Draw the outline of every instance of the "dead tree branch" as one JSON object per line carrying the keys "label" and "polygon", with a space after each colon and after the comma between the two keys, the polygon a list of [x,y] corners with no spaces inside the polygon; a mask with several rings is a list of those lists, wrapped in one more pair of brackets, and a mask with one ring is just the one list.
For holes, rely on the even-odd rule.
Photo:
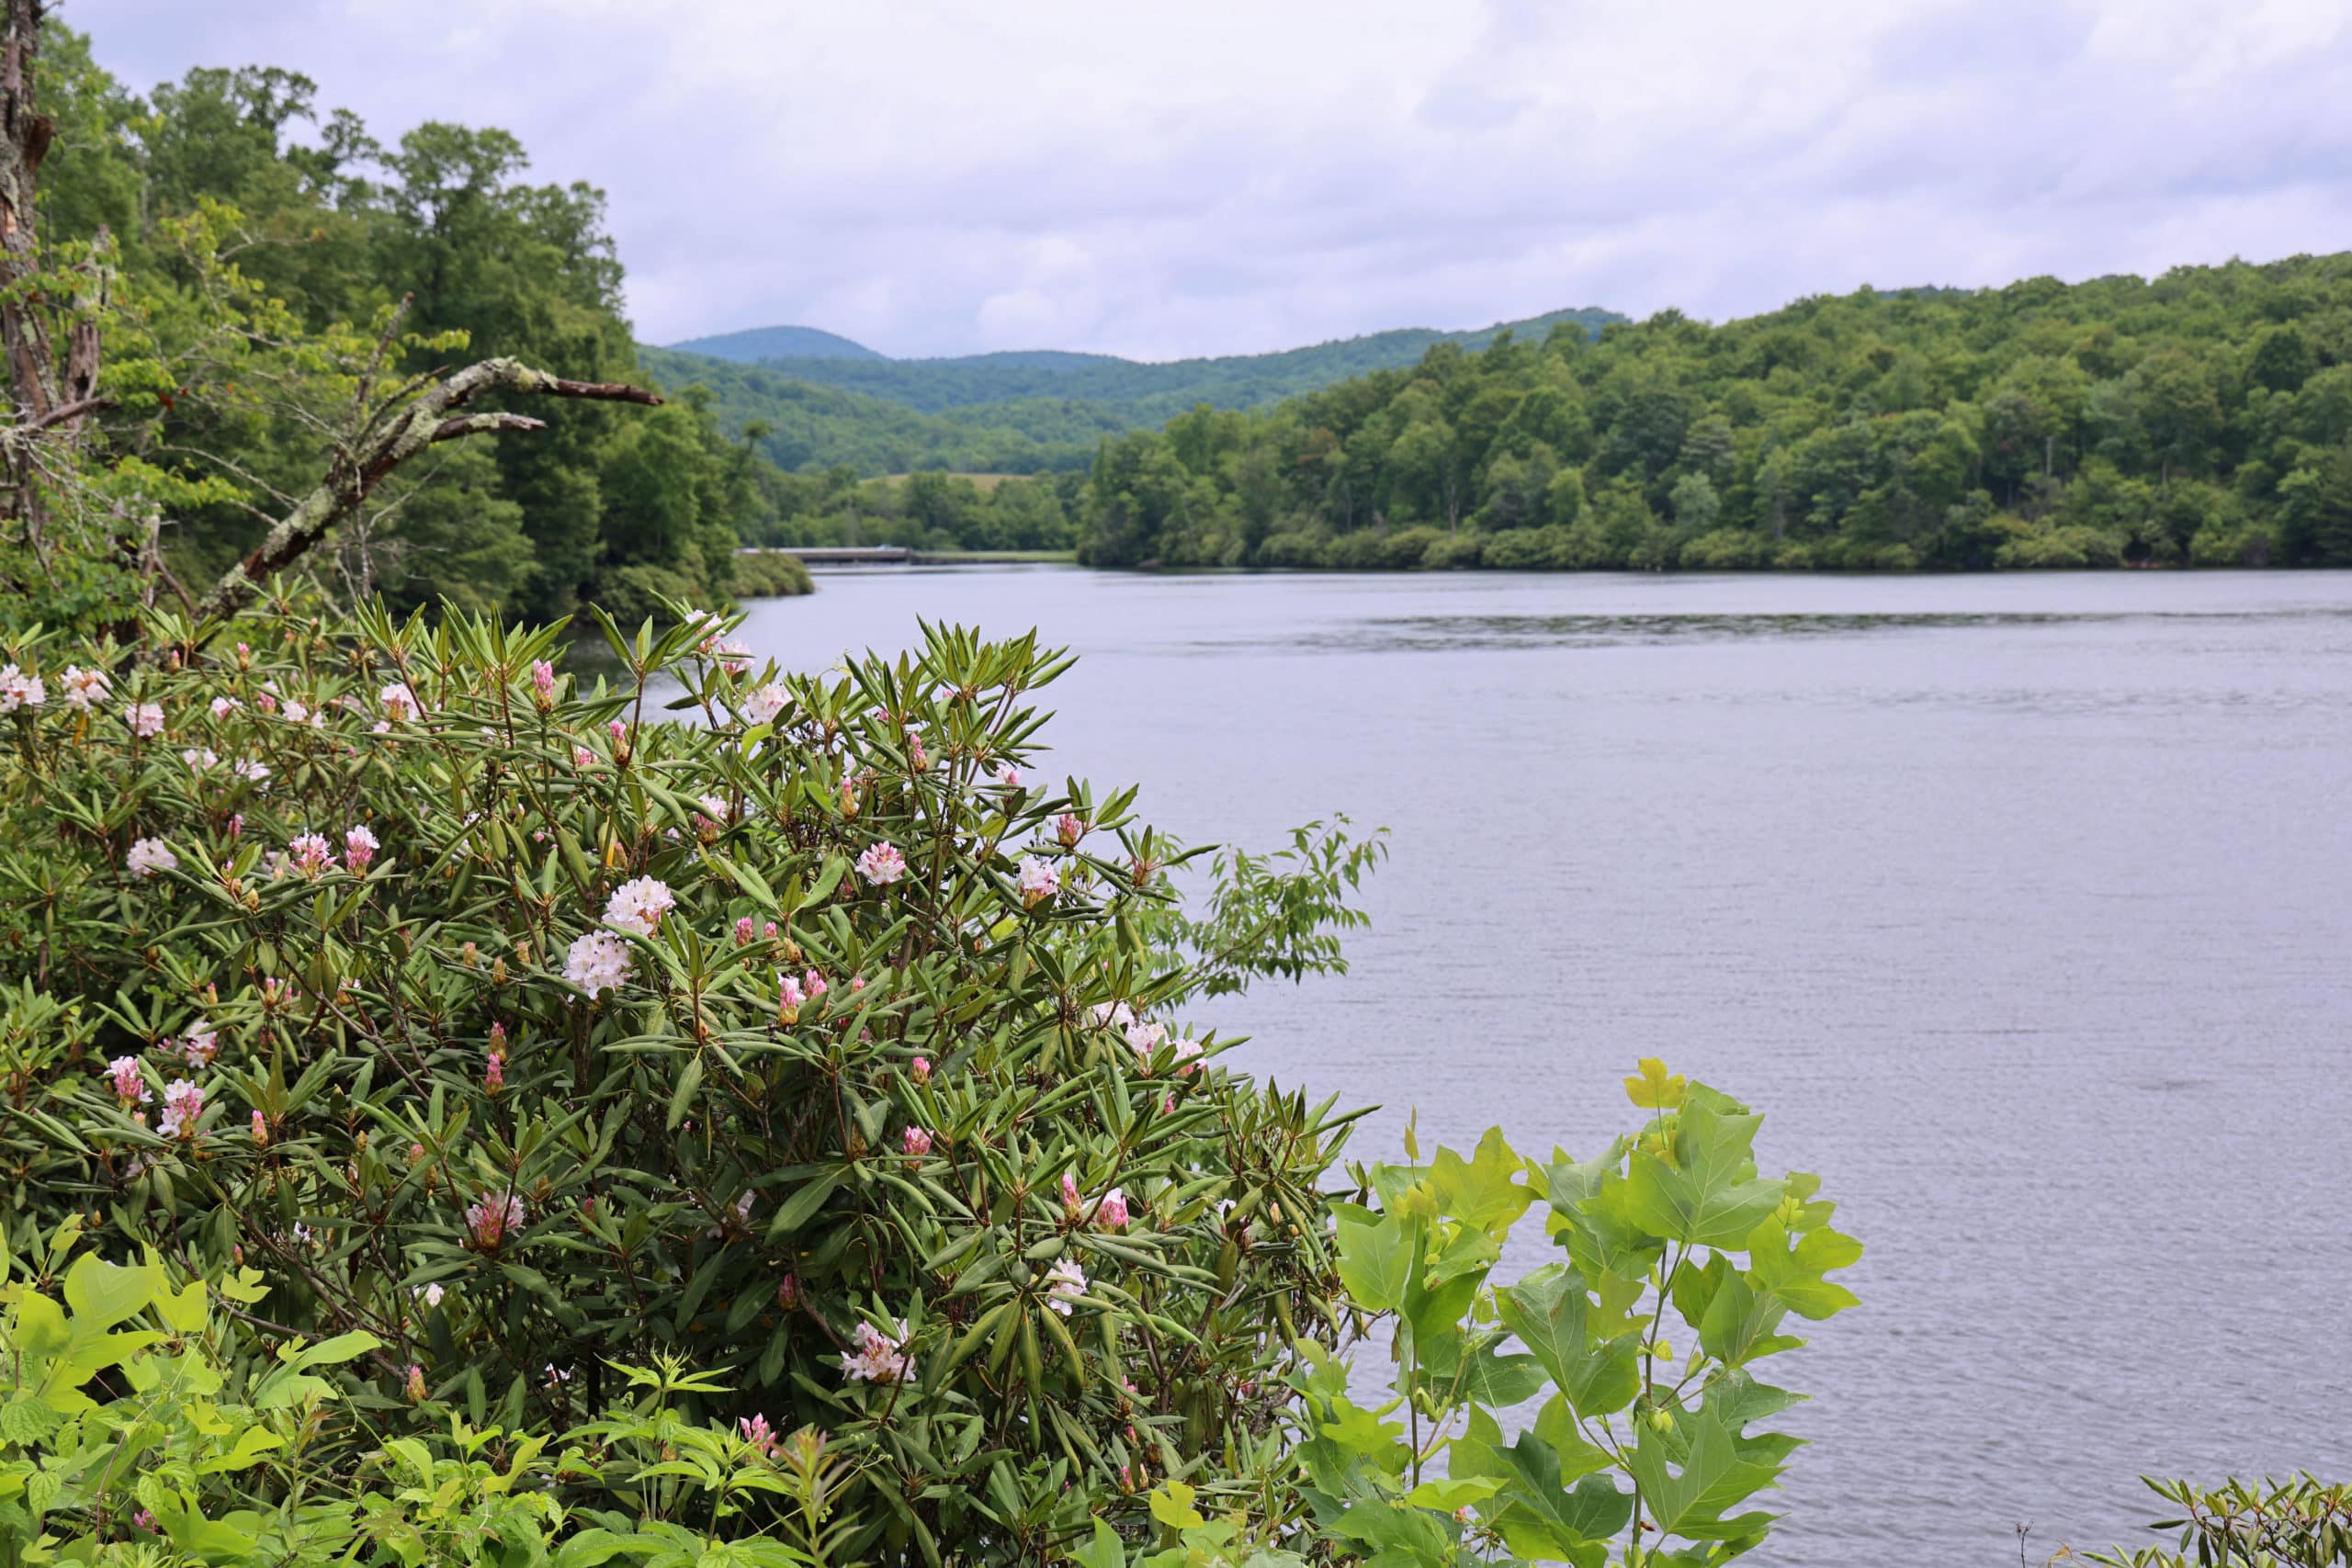
{"label": "dead tree branch", "polygon": [[520,394],[657,405],[663,400],[647,389],[622,383],[584,382],[562,378],[504,357],[478,362],[441,380],[414,400],[379,417],[360,435],[334,472],[275,525],[258,547],[220,579],[200,604],[199,615],[210,618],[232,614],[256,596],[263,583],[298,560],[341,522],[364,503],[372,489],[396,468],[436,442],[477,434],[544,428],[544,422],[509,413],[458,413],[476,398],[488,394]]}

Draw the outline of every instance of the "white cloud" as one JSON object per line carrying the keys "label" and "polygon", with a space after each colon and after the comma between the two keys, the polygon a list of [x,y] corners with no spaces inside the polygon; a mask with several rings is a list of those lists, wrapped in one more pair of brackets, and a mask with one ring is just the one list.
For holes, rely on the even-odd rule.
{"label": "white cloud", "polygon": [[64,19],[95,33],[101,58],[141,85],[196,63],[275,62],[305,71],[387,136],[425,117],[503,124],[525,139],[541,175],[605,185],[641,333],[654,341],[784,321],[826,327],[899,355],[1053,345],[1161,357],[1272,348],[1402,324],[1462,326],[1592,302],[1639,314],[1668,305],[1717,320],[1863,282],[1991,284],[2045,271],[2069,276],[2351,246],[2352,10],[2338,0],[1294,0],[1144,8],[1087,3],[710,0],[666,7],[610,0],[72,0]]}

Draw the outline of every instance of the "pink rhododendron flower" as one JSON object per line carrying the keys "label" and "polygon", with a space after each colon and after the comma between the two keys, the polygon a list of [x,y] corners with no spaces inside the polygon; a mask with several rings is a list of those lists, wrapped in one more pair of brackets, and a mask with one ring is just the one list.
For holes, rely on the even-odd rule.
{"label": "pink rhododendron flower", "polygon": [[903,1325],[893,1325],[891,1333],[885,1333],[871,1323],[860,1321],[855,1333],[857,1350],[841,1357],[841,1366],[849,1380],[894,1384],[910,1378],[913,1365],[902,1348],[906,1330]]}
{"label": "pink rhododendron flower", "polygon": [[788,1312],[797,1310],[800,1300],[800,1292],[797,1275],[787,1272],[779,1282],[776,1294],[778,1308]]}
{"label": "pink rhododendron flower", "polygon": [[345,864],[354,874],[363,873],[372,860],[380,843],[369,828],[364,825],[356,825],[347,829],[345,838]]}
{"label": "pink rhododendron flower", "polygon": [[308,876],[315,876],[332,865],[334,859],[333,852],[324,836],[313,833],[298,836],[288,844],[289,862],[294,869]]}
{"label": "pink rhododendron flower", "polygon": [[534,660],[531,678],[535,702],[542,712],[548,711],[552,705],[555,688],[555,674],[552,665],[545,660]]}
{"label": "pink rhododendron flower", "polygon": [[593,996],[607,989],[617,989],[629,978],[633,959],[626,941],[611,932],[600,931],[584,933],[571,944],[567,953],[565,977],[570,984]]}
{"label": "pink rhododendron flower", "polygon": [[910,1156],[922,1157],[931,1153],[934,1143],[931,1133],[920,1127],[910,1126],[905,1129],[902,1138],[903,1151]]}
{"label": "pink rhododendron flower", "polygon": [[278,709],[278,701],[274,693],[266,690],[257,694],[254,699],[254,706],[265,715],[274,715]]}
{"label": "pink rhododendron flower", "polygon": [[250,1112],[251,1137],[257,1146],[267,1146],[269,1136],[266,1120],[262,1111],[255,1109]]}
{"label": "pink rhododendron flower", "polygon": [[910,771],[920,773],[928,771],[929,763],[921,735],[910,732],[908,737],[908,755]]}
{"label": "pink rhododendron flower", "polygon": [[209,748],[191,748],[181,750],[182,762],[193,773],[199,774],[217,765],[220,760],[218,754]]}
{"label": "pink rhododendron flower", "polygon": [[271,770],[266,764],[254,759],[243,759],[233,765],[232,771],[237,777],[256,785],[263,784],[270,777]]}
{"label": "pink rhododendron flower", "polygon": [[108,1066],[113,1090],[119,1100],[125,1108],[152,1101],[153,1094],[143,1079],[138,1057],[126,1055],[110,1060]]}
{"label": "pink rhododendron flower", "polygon": [[786,1024],[797,1023],[800,1007],[807,998],[800,983],[786,973],[779,977],[779,1014]]}
{"label": "pink rhododendron flower", "polygon": [[283,705],[283,716],[288,723],[300,724],[308,722],[311,716],[311,710],[306,704],[296,698],[288,697]]}
{"label": "pink rhododendron flower", "polygon": [[195,1124],[204,1110],[204,1092],[199,1086],[186,1080],[176,1080],[166,1087],[164,1097],[164,1108],[156,1130],[164,1137],[194,1137],[196,1130]]}
{"label": "pink rhododendron flower", "polygon": [[592,767],[596,761],[595,754],[589,748],[575,745],[572,750],[572,758],[576,768],[584,769]]}
{"label": "pink rhododendron flower", "polygon": [[522,1227],[526,1217],[524,1205],[518,1197],[509,1194],[502,1199],[486,1194],[482,1199],[469,1205],[464,1213],[469,1238],[479,1249],[496,1249],[506,1237]]}
{"label": "pink rhododendron flower", "polygon": [[764,684],[751,693],[743,701],[744,711],[754,724],[770,724],[789,703],[789,693],[781,682]]}
{"label": "pink rhododendron flower", "polygon": [[1082,1268],[1075,1259],[1064,1258],[1056,1262],[1048,1270],[1048,1306],[1065,1318],[1070,1316],[1074,1303],[1087,1290],[1088,1282]]}
{"label": "pink rhododendron flower", "polygon": [[151,738],[161,733],[164,725],[164,713],[160,704],[133,702],[126,705],[125,717],[133,734],[142,738]]}
{"label": "pink rhododendron flower", "polygon": [[218,1033],[207,1020],[199,1018],[188,1026],[180,1042],[180,1050],[191,1066],[200,1067],[209,1065],[218,1054]]}
{"label": "pink rhododendron flower", "polygon": [[241,838],[244,823],[244,819],[242,813],[232,814],[229,819],[225,829],[226,835],[232,841]]}
{"label": "pink rhododendron flower", "polygon": [[1024,856],[1019,863],[1016,886],[1025,906],[1031,908],[1054,897],[1059,890],[1059,876],[1053,866],[1034,857]]}
{"label": "pink rhododendron flower", "polygon": [[504,1082],[504,1058],[503,1053],[494,1048],[487,1052],[485,1060],[484,1085],[487,1092],[493,1095],[500,1093],[503,1089]]}
{"label": "pink rhododendron flower", "polygon": [[653,877],[639,877],[616,889],[609,898],[604,915],[605,924],[646,937],[653,934],[662,916],[675,907],[675,898],[667,885]]}
{"label": "pink rhododendron flower", "polygon": [[910,1073],[917,1085],[927,1084],[932,1075],[932,1066],[927,1058],[918,1055],[910,1063]]}
{"label": "pink rhododendron flower", "polygon": [[421,1365],[413,1363],[407,1368],[404,1382],[404,1391],[407,1398],[413,1404],[422,1404],[427,1396],[427,1390]]}
{"label": "pink rhododendron flower", "polygon": [[1064,847],[1074,847],[1088,831],[1088,825],[1082,818],[1071,813],[1064,813],[1057,818],[1055,826],[1058,840]]}
{"label": "pink rhododendron flower", "polygon": [[142,879],[161,872],[167,872],[176,869],[178,863],[175,855],[163,840],[152,838],[141,838],[133,842],[126,856],[126,867],[132,876]]}
{"label": "pink rhododendron flower", "polygon": [[858,857],[857,869],[871,884],[879,886],[896,883],[907,874],[907,864],[901,852],[891,843],[884,841],[870,846]]}
{"label": "pink rhododendron flower", "polygon": [[[379,694],[379,704],[386,717],[396,722],[405,722],[418,717],[422,711],[421,705],[411,687],[403,682],[394,682],[384,686]],[[288,716],[292,716],[290,704]]]}
{"label": "pink rhododendron flower", "polygon": [[209,710],[216,720],[224,720],[242,705],[237,699],[225,695],[220,695],[213,698],[209,705]]}
{"label": "pink rhododendron flower", "polygon": [[1081,1197],[1074,1174],[1065,1171],[1060,1179],[1060,1190],[1065,1212],[1074,1217],[1081,1204]]}
{"label": "pink rhododendron flower", "polygon": [[1131,1216],[1123,1189],[1114,1188],[1107,1191],[1094,1211],[1094,1224],[1098,1229],[1109,1231],[1123,1230],[1128,1225]]}
{"label": "pink rhododendron flower", "polygon": [[747,915],[739,918],[735,923],[734,931],[735,941],[738,945],[749,944],[754,940],[756,926],[753,918]]}
{"label": "pink rhododendron flower", "polygon": [[91,712],[110,694],[110,677],[103,671],[69,665],[60,678],[64,698],[69,706],[85,713]]}
{"label": "pink rhododendron flower", "polygon": [[1197,1071],[1197,1064],[1193,1059],[1202,1055],[1204,1048],[1198,1043],[1189,1039],[1176,1041],[1174,1047],[1175,1057],[1180,1065],[1178,1069],[1181,1075],[1189,1076]]}
{"label": "pink rhododendron flower", "polygon": [[739,1430],[743,1440],[764,1457],[772,1453],[778,1440],[763,1413],[739,1419]]}
{"label": "pink rhododendron flower", "polygon": [[998,770],[995,778],[998,784],[1008,791],[1018,791],[1024,787],[1022,776],[1018,769],[1011,763],[1006,763]]}
{"label": "pink rhododendron flower", "polygon": [[814,998],[824,994],[830,989],[823,976],[814,969],[807,971],[803,983],[808,997]]}

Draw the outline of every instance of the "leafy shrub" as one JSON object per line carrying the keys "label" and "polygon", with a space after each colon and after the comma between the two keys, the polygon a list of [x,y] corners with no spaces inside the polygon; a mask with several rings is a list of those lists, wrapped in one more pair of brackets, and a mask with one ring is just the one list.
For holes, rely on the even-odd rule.
{"label": "leafy shrub", "polygon": [[1271,568],[1314,568],[1323,564],[1325,545],[1320,536],[1310,531],[1293,531],[1271,534],[1260,545],[1257,554],[1258,564]]}
{"label": "leafy shrub", "polygon": [[2088,1554],[2087,1561],[2111,1568],[2324,1568],[2352,1563],[2352,1486],[2323,1483],[2306,1473],[2284,1483],[2267,1482],[2259,1485],[2232,1480],[2216,1488],[2201,1488],[2184,1481],[2143,1480],[2180,1514],[2150,1526],[2159,1531],[2179,1530],[2177,1551],[2156,1547]]}
{"label": "leafy shrub", "polygon": [[[1801,1397],[1757,1381],[1756,1363],[1804,1342],[1782,1332],[1787,1318],[1825,1319],[1856,1300],[1826,1276],[1860,1259],[1861,1245],[1832,1228],[1814,1176],[1761,1177],[1751,1147],[1762,1118],[1734,1100],[1646,1061],[1626,1089],[1652,1119],[1589,1160],[1522,1158],[1491,1130],[1468,1159],[1442,1149],[1428,1167],[1376,1167],[1365,1178],[1380,1206],[1337,1209],[1339,1267],[1355,1309],[1386,1315],[1393,1337],[1395,1399],[1374,1410],[1352,1403],[1343,1366],[1320,1355],[1295,1376],[1307,1435],[1295,1452],[1318,1529],[1380,1564],[1453,1565],[1464,1547],[1595,1567],[1623,1533],[1626,1562],[1713,1561],[1761,1541],[1773,1516],[1740,1508],[1780,1474],[1799,1440],[1758,1427]],[[1566,1257],[1505,1286],[1489,1280],[1513,1225],[1532,1204]],[[1506,1441],[1506,1412],[1540,1400],[1533,1421]]]}
{"label": "leafy shrub", "polygon": [[2061,525],[2024,536],[2001,546],[1995,556],[1996,566],[2005,570],[2055,570],[2119,566],[2123,560],[2124,542],[2115,535],[2086,525]]}
{"label": "leafy shrub", "polygon": [[1485,542],[1480,563],[1487,569],[1509,570],[1537,570],[1552,567],[1552,541],[1545,536],[1555,530],[1548,528],[1537,530],[1514,530],[1488,536]]}
{"label": "leafy shrub", "polygon": [[1475,533],[1461,533],[1442,536],[1433,541],[1425,551],[1419,565],[1429,570],[1460,570],[1476,568],[1481,563],[1485,538]]}
{"label": "leafy shrub", "polygon": [[732,592],[743,598],[804,595],[815,590],[808,569],[795,557],[776,551],[738,553],[731,557]]}
{"label": "leafy shrub", "polygon": [[1432,548],[1445,544],[1450,536],[1433,526],[1419,525],[1396,530],[1379,538],[1375,564],[1386,570],[1408,570],[1424,566]]}
{"label": "leafy shrub", "polygon": [[1773,541],[1744,529],[1718,528],[1698,536],[1683,546],[1680,556],[1680,566],[1687,570],[1727,571],[1755,570],[1765,565]]}
{"label": "leafy shrub", "polygon": [[[1067,666],[1056,652],[936,629],[920,653],[820,680],[751,671],[708,620],[613,639],[629,684],[582,691],[551,669],[557,637],[469,619],[328,622],[277,600],[237,627],[234,656],[201,657],[188,627],[158,622],[150,661],[19,636],[6,657],[47,682],[39,702],[19,686],[0,796],[0,1028],[21,1113],[0,1139],[16,1179],[0,1201],[18,1237],[91,1211],[111,1247],[152,1244],[173,1267],[217,1281],[260,1269],[285,1332],[377,1337],[377,1396],[397,1407],[407,1365],[474,1422],[554,1431],[615,1403],[614,1362],[724,1368],[732,1392],[687,1391],[689,1415],[823,1427],[852,1472],[853,1554],[872,1561],[1033,1556],[1102,1517],[1139,1517],[1145,1486],[1261,1441],[1306,1342],[1333,1340],[1344,1317],[1317,1190],[1349,1119],[1224,1070],[1219,1042],[1172,1027],[1189,997],[1335,964],[1340,897],[1376,851],[1317,829],[1276,858],[1230,857],[1203,921],[1172,907],[1166,873],[1191,856],[1132,818],[1131,799],[1034,775],[1035,693]],[[661,681],[697,724],[655,723]]]}
{"label": "leafy shrub", "polygon": [[1363,529],[1334,536],[1322,548],[1322,564],[1329,570],[1360,571],[1387,569],[1390,565],[1387,555],[1387,536],[1375,529]]}

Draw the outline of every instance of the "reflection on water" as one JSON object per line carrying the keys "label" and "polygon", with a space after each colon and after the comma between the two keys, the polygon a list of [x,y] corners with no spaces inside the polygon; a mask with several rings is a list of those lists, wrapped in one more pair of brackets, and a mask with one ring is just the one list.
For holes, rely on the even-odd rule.
{"label": "reflection on water", "polygon": [[2352,1472],[2352,1226],[2345,1219],[2352,1098],[2352,577],[2157,574],[1893,580],[1453,576],[1133,577],[1035,570],[823,576],[816,597],[759,605],[745,633],[760,651],[812,669],[857,646],[905,647],[919,615],[1069,644],[1081,660],[1051,692],[1053,768],[1144,787],[1145,813],[1185,838],[1268,845],[1293,823],[1338,810],[1395,830],[1348,977],[1238,998],[1194,1021],[1252,1036],[1240,1056],[1268,1076],[1377,1105],[1355,1152],[1391,1156],[1409,1107],[1425,1137],[1464,1141],[1499,1121],[1522,1149],[1593,1153],[1627,1120],[1616,1082],[1645,1054],[1760,1104],[1767,1162],[1816,1171],[1869,1252],[1851,1282],[1863,1300],[1773,1373],[1812,1395],[1771,1564],[2010,1562],[2018,1523],[2035,1523],[2029,1556],[2142,1537],[2141,1472]]}

